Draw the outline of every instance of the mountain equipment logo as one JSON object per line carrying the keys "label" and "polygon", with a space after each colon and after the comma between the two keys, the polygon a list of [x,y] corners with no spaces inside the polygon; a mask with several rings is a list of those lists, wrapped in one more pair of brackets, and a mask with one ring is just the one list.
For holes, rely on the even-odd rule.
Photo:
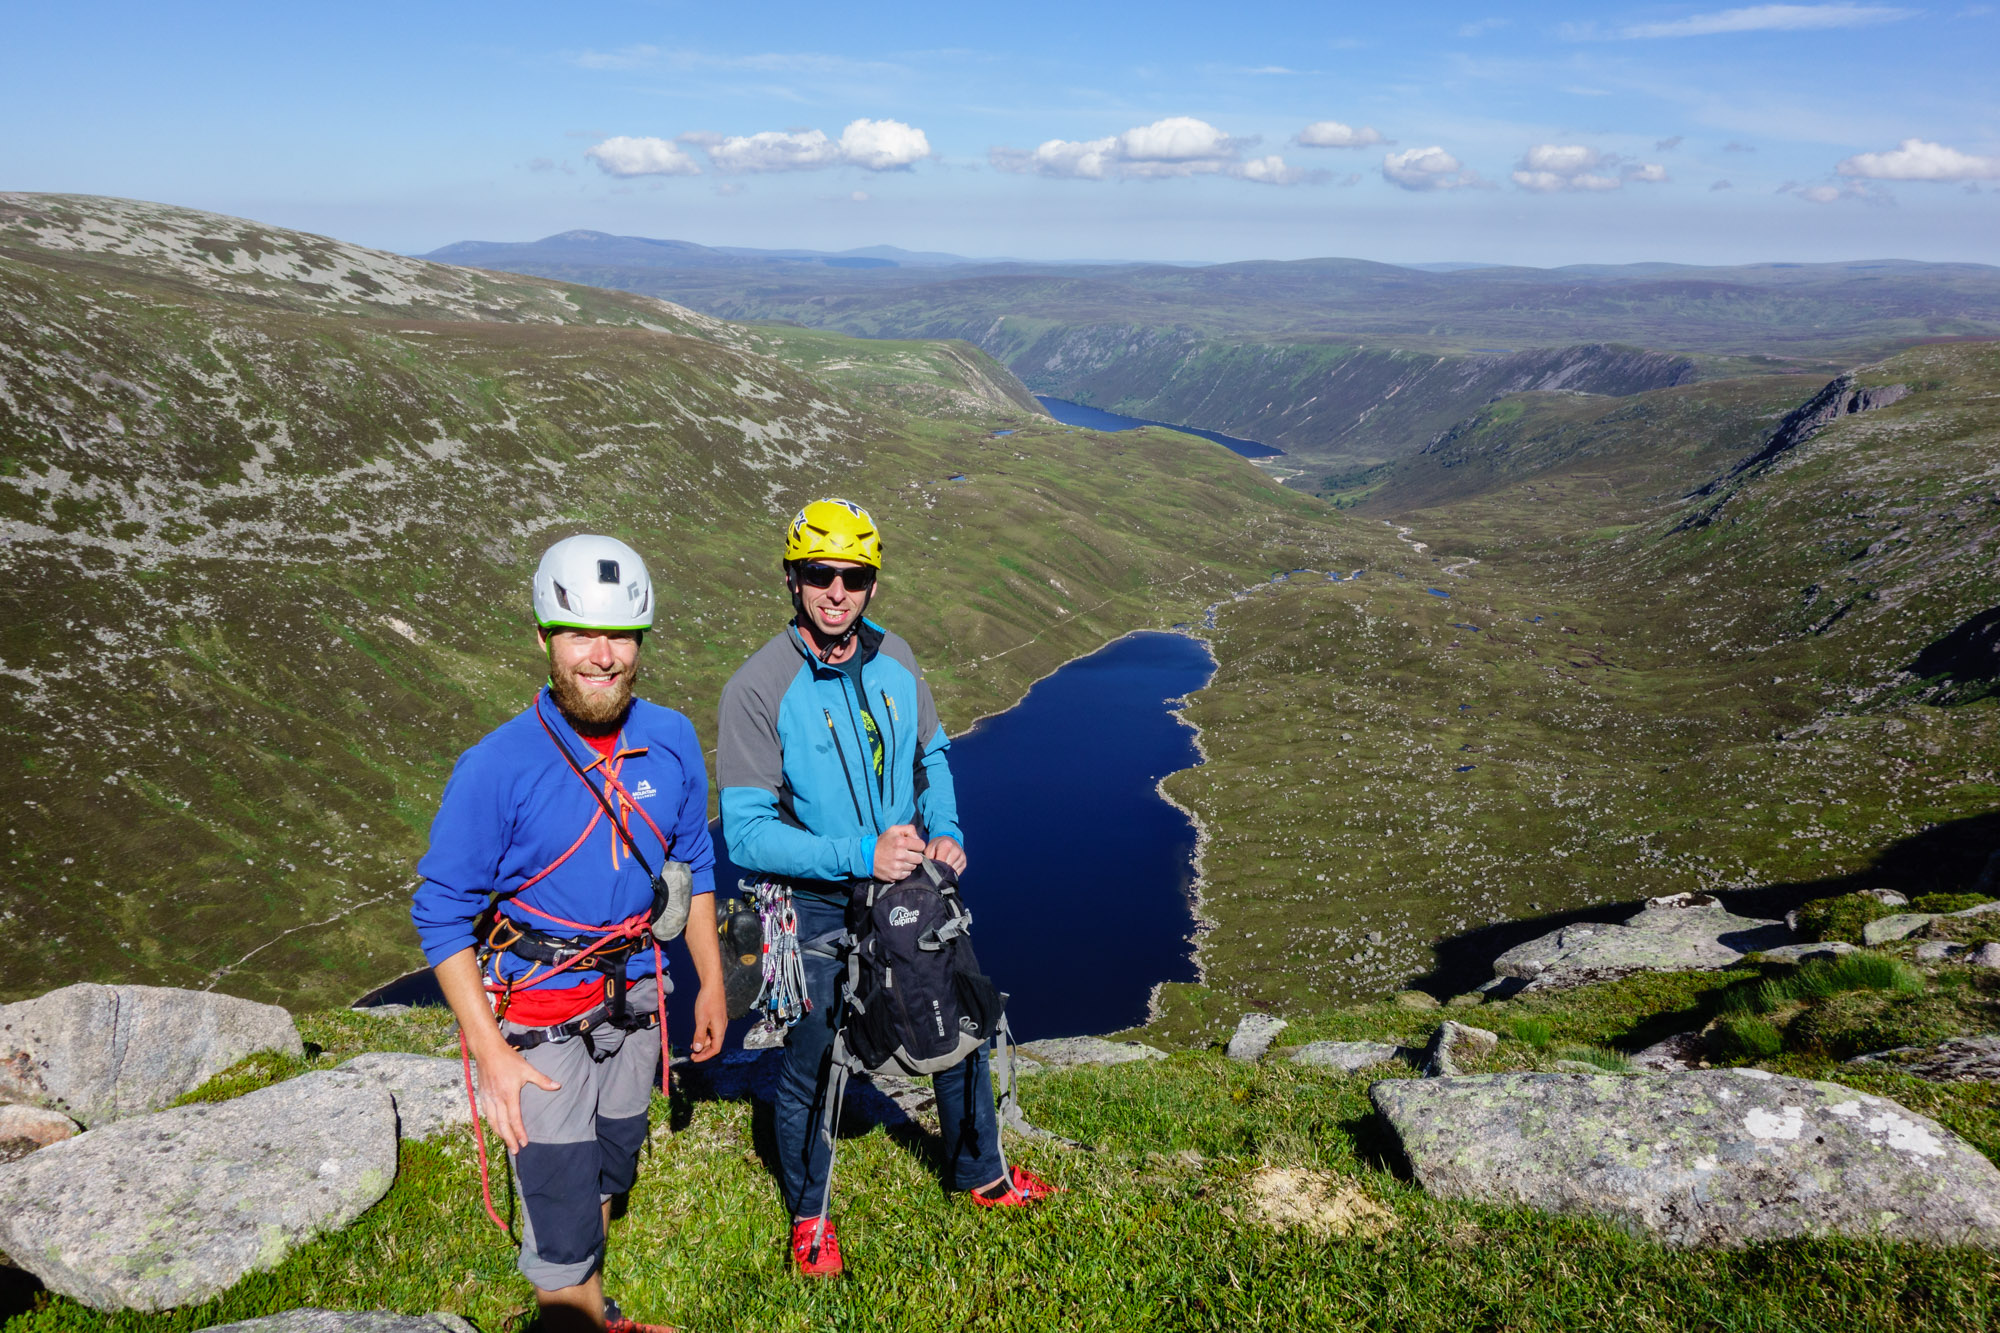
{"label": "mountain equipment logo", "polygon": [[657,789],[653,787],[649,780],[642,778],[633,794],[635,799],[644,799],[657,794]]}
{"label": "mountain equipment logo", "polygon": [[914,924],[920,919],[920,914],[916,909],[904,906],[898,906],[891,910],[888,920],[890,926],[899,927]]}

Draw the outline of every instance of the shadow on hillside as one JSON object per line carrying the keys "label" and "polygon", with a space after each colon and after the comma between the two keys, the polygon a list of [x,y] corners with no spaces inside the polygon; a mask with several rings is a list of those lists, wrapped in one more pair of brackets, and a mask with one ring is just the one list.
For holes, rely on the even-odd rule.
{"label": "shadow on hillside", "polygon": [[[1875,887],[1890,888],[1911,898],[1930,893],[1968,891],[2000,845],[2000,810],[1933,826],[1887,847],[1868,867],[1846,875],[1799,882],[1778,882],[1753,888],[1725,891],[1717,895],[1734,914],[1774,920],[1807,902]],[[1466,992],[1492,978],[1492,961],[1507,950],[1573,924],[1622,922],[1641,909],[1644,900],[1629,900],[1486,926],[1436,942],[1434,969],[1410,982],[1410,987],[1444,998]]]}

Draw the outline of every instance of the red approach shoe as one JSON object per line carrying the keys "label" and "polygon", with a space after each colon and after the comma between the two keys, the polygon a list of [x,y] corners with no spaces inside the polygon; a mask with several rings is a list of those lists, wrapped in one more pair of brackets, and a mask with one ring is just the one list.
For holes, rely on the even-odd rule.
{"label": "red approach shoe", "polygon": [[995,1193],[974,1190],[970,1196],[975,1205],[983,1207],[1022,1207],[1032,1205],[1062,1190],[1043,1180],[1019,1165],[1014,1165],[1003,1188]]}
{"label": "red approach shoe", "polygon": [[819,1219],[805,1219],[794,1223],[791,1238],[791,1254],[801,1274],[811,1277],[829,1277],[842,1275],[844,1265],[833,1220],[827,1219],[819,1239],[817,1254],[814,1253],[815,1232],[820,1226]]}
{"label": "red approach shoe", "polygon": [[616,1303],[607,1297],[605,1301],[605,1321],[606,1333],[679,1333],[673,1326],[640,1323],[625,1316]]}

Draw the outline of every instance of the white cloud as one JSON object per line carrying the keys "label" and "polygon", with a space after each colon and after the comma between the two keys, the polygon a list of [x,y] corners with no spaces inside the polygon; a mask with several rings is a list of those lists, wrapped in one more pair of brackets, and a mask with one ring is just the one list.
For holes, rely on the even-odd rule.
{"label": "white cloud", "polygon": [[1328,173],[1291,168],[1276,154],[1245,162],[1242,152],[1255,140],[1234,138],[1206,121],[1178,115],[1127,130],[1122,134],[1084,141],[1051,139],[1030,150],[996,147],[989,151],[989,161],[998,170],[1068,179],[1160,179],[1206,175],[1219,175],[1263,184],[1286,185],[1323,181]]}
{"label": "white cloud", "polygon": [[1125,161],[1171,163],[1226,159],[1236,156],[1237,142],[1209,123],[1192,117],[1166,117],[1150,125],[1129,130],[1119,137],[1119,150]]}
{"label": "white cloud", "polygon": [[874,171],[906,169],[931,155],[931,149],[924,131],[898,121],[861,118],[850,123],[843,131],[840,142],[841,158],[848,163]]}
{"label": "white cloud", "polygon": [[1709,188],[1710,192],[1716,192],[1734,189],[1733,183],[1726,179],[1714,181]]}
{"label": "white cloud", "polygon": [[1759,31],[1792,31],[1848,28],[1896,21],[1914,16],[1916,11],[1895,7],[1839,3],[1810,5],[1774,4],[1750,6],[1676,20],[1636,25],[1622,29],[1618,36],[1630,39],[1676,38]]}
{"label": "white cloud", "polygon": [[1226,175],[1256,183],[1276,185],[1292,185],[1325,178],[1326,173],[1309,171],[1288,166],[1279,155],[1268,155],[1262,158],[1252,159],[1227,169]]}
{"label": "white cloud", "polygon": [[1458,36],[1465,38],[1476,38],[1487,32],[1512,25],[1512,19],[1500,17],[1492,17],[1462,24],[1456,31]]}
{"label": "white cloud", "polygon": [[1617,155],[1604,153],[1585,145],[1542,144],[1531,147],[1522,157],[1511,177],[1517,186],[1533,192],[1602,192],[1620,189],[1626,183],[1661,183],[1667,180],[1664,168],[1657,164],[1631,163]]}
{"label": "white cloud", "polygon": [[641,68],[653,63],[660,55],[659,48],[649,45],[632,45],[609,52],[586,50],[570,58],[572,64],[585,69],[606,70],[625,70]]}
{"label": "white cloud", "polygon": [[1677,149],[1683,142],[1683,136],[1676,135],[1655,141],[1655,150],[1661,152],[1669,152]]}
{"label": "white cloud", "polygon": [[1880,180],[1945,182],[2000,179],[2000,158],[1971,155],[1947,146],[1910,137],[1902,141],[1897,149],[1886,152],[1861,154],[1847,158],[1838,164],[1836,171],[1844,177]]}
{"label": "white cloud", "polygon": [[1809,185],[1800,182],[1788,181],[1778,187],[1776,193],[1793,195],[1808,202],[1820,205],[1832,204],[1845,199],[1856,199],[1875,204],[1893,204],[1894,200],[1888,193],[1863,181],[1850,180],[1842,183],[1824,183]]}
{"label": "white cloud", "polygon": [[1379,131],[1371,127],[1363,127],[1358,130],[1338,121],[1323,120],[1310,123],[1295,136],[1294,143],[1304,147],[1341,148],[1358,148],[1381,144],[1386,141]]}
{"label": "white cloud", "polygon": [[727,172],[763,172],[816,169],[835,165],[839,160],[839,145],[817,129],[793,132],[767,131],[744,136],[727,136],[706,147],[711,163],[719,170]]}
{"label": "white cloud", "polygon": [[1457,188],[1479,184],[1479,178],[1440,146],[1431,146],[1385,155],[1382,171],[1385,179],[1407,190],[1427,191]]}
{"label": "white cloud", "polygon": [[648,175],[700,175],[700,167],[677,144],[655,137],[614,136],[586,150],[584,156],[593,160],[605,174],[621,177]]}
{"label": "white cloud", "polygon": [[716,170],[731,173],[759,173],[821,169],[843,165],[878,171],[907,169],[932,154],[924,131],[898,121],[861,118],[850,123],[836,141],[817,129],[761,132],[749,135],[727,136],[704,132],[680,134],[678,142],[704,149]]}

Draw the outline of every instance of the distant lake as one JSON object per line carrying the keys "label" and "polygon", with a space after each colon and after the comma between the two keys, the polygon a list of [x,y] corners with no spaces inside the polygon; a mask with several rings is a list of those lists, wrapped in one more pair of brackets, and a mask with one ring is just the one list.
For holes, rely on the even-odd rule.
{"label": "distant lake", "polygon": [[[1168,706],[1207,684],[1215,665],[1204,642],[1181,634],[1141,631],[1058,668],[1010,709],[985,719],[952,741],[950,759],[969,859],[963,890],[976,921],[973,936],[980,964],[1011,997],[1007,1013],[1019,1040],[1108,1032],[1143,1023],[1154,984],[1197,979],[1189,941],[1195,925],[1189,896],[1196,832],[1188,816],[1159,796],[1158,780],[1201,761],[1192,732]],[[678,988],[670,1003],[670,1030],[683,1051],[692,1026],[693,972],[681,940],[667,949]],[[421,970],[370,993],[363,1003],[440,1003],[433,974]],[[739,878],[715,829],[718,892],[730,897]]]}
{"label": "distant lake", "polygon": [[1056,398],[1036,395],[1036,399],[1055,419],[1064,424],[1102,431],[1122,431],[1147,426],[1162,426],[1198,436],[1222,445],[1245,458],[1261,458],[1281,456],[1286,452],[1276,447],[1200,428],[1127,416]]}

